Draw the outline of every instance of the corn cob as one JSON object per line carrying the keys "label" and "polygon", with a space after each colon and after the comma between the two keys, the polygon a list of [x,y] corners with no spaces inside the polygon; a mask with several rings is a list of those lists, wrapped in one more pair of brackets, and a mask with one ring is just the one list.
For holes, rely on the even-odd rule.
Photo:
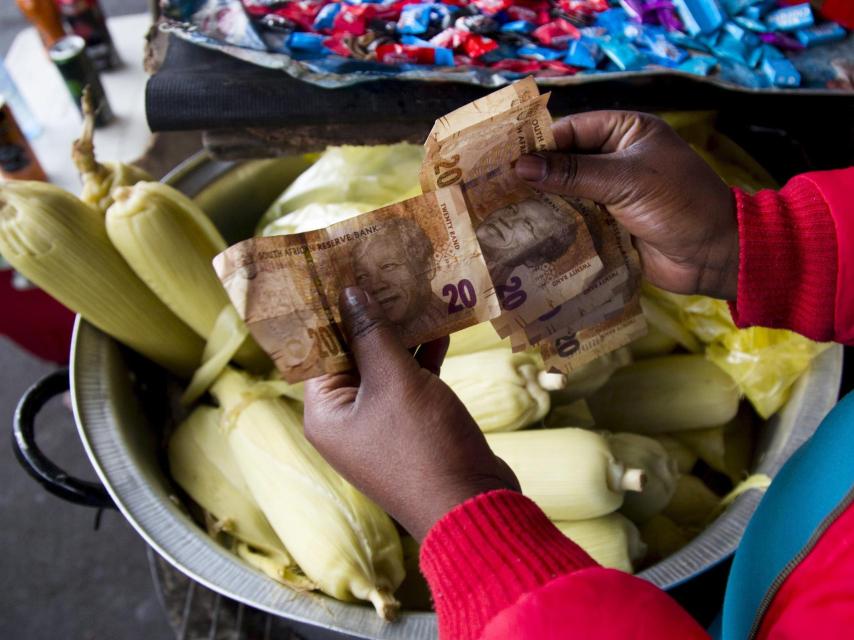
{"label": "corn cob", "polygon": [[544,420],[544,426],[548,428],[575,427],[584,428],[592,428],[595,423],[585,400],[579,399],[568,404],[561,404],[554,406]]}
{"label": "corn cob", "polygon": [[693,333],[686,328],[656,300],[646,294],[641,296],[640,301],[641,307],[648,323],[692,353],[700,353],[703,349],[702,344]]}
{"label": "corn cob", "polygon": [[474,353],[446,358],[442,366],[440,376],[458,396],[484,432],[512,431],[532,424],[542,419],[548,412],[551,405],[548,390],[558,388],[564,384],[565,376],[546,372],[535,356],[525,353],[514,354],[505,349],[493,349]]}
{"label": "corn cob", "polygon": [[738,410],[739,392],[731,378],[715,365],[699,355],[672,355],[637,362],[616,372],[607,383],[587,400],[598,427],[612,431],[626,431],[649,434],[697,429],[719,425],[732,419]]}
{"label": "corn cob", "polygon": [[639,359],[662,356],[670,353],[677,347],[677,342],[669,336],[665,334],[654,325],[649,324],[647,334],[637,339],[628,346],[632,356],[635,359]]}
{"label": "corn cob", "polygon": [[179,375],[188,376],[198,364],[202,351],[202,342],[195,333],[167,308],[131,270],[110,242],[105,231],[102,216],[93,208],[56,186],[39,182],[8,182],[0,186],[0,252],[16,270],[59,301],[105,332],[147,357]]}
{"label": "corn cob", "polygon": [[312,588],[313,584],[303,575],[276,535],[255,501],[244,480],[229,448],[225,432],[221,427],[222,411],[213,407],[201,406],[194,410],[186,420],[179,425],[169,441],[168,456],[171,475],[193,500],[214,517],[215,523],[208,527],[213,533],[224,532],[235,540],[234,550],[242,557],[278,581],[296,588]]}
{"label": "corn cob", "polygon": [[608,443],[614,455],[625,464],[642,469],[646,475],[647,481],[642,492],[626,494],[621,510],[623,514],[635,523],[642,523],[661,511],[667,506],[674,494],[679,473],[676,462],[667,453],[663,446],[653,438],[631,433],[606,434]]}
{"label": "corn cob", "polygon": [[662,514],[657,514],[640,526],[640,534],[647,547],[646,561],[651,564],[663,560],[679,550],[690,542],[692,535],[669,518]]}
{"label": "corn cob", "polygon": [[552,394],[555,403],[565,404],[581,398],[586,398],[594,393],[606,383],[617,369],[629,365],[632,361],[630,351],[626,348],[621,348],[596,359],[567,375],[566,386]]}
{"label": "corn cob", "polygon": [[653,436],[665,449],[670,457],[674,459],[677,465],[677,469],[680,474],[686,474],[691,472],[698,459],[697,455],[687,447],[676,437],[665,434],[660,434]]}
{"label": "corn cob", "polygon": [[591,557],[604,567],[617,569],[631,574],[635,567],[646,555],[646,547],[635,524],[619,513],[613,513],[601,517],[587,520],[554,522],[555,526],[565,535],[587,552]]}
{"label": "corn cob", "polygon": [[734,485],[743,480],[749,468],[752,455],[753,433],[753,424],[749,412],[741,411],[729,422],[723,426],[674,434],[678,440],[712,468],[728,476]]}
{"label": "corn cob", "polygon": [[[224,308],[231,304],[211,264],[213,257],[226,248],[225,241],[205,214],[188,198],[173,188],[157,182],[142,182],[130,187],[121,187],[112,191],[115,201],[106,214],[107,231],[111,241],[130,266],[170,309],[206,341],[211,336]],[[270,360],[247,334],[234,359],[251,371],[267,371],[271,365]]]}
{"label": "corn cob", "polygon": [[102,213],[106,211],[113,202],[112,191],[117,187],[133,185],[138,182],[155,180],[147,172],[133,165],[122,163],[99,163],[96,158],[93,144],[95,116],[90,90],[88,86],[84,89],[82,102],[84,117],[84,124],[81,137],[74,141],[72,148],[72,159],[79,173],[83,184],[80,199]]}
{"label": "corn cob", "polygon": [[492,450],[509,465],[519,480],[523,494],[532,499],[553,520],[570,521],[594,518],[616,511],[622,505],[625,491],[642,491],[646,479],[642,470],[628,467],[616,459],[604,438],[599,434],[581,429],[563,428],[559,429],[539,429],[509,433],[487,434],[487,441]]}
{"label": "corn cob", "polygon": [[720,497],[713,492],[698,478],[692,475],[680,476],[677,482],[676,490],[670,502],[663,511],[664,515],[668,517],[680,526],[698,529],[704,527],[715,513],[720,502]]}
{"label": "corn cob", "polygon": [[399,606],[392,594],[404,577],[401,544],[396,529],[386,514],[337,474],[305,439],[300,418],[285,400],[252,393],[252,377],[231,368],[226,369],[210,390],[224,411],[229,445],[251,492],[277,534],[305,574],[324,592],[338,599],[371,601],[382,618],[391,618]]}
{"label": "corn cob", "polygon": [[451,334],[449,348],[446,356],[450,357],[478,352],[492,349],[503,348],[510,349],[510,340],[500,338],[490,323],[484,322]]}

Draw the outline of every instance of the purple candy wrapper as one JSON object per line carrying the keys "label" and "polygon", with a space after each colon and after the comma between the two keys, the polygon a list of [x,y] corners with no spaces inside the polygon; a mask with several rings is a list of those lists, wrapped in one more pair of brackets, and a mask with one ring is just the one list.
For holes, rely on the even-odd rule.
{"label": "purple candy wrapper", "polygon": [[802,50],[805,48],[803,44],[794,38],[782,33],[764,33],[759,35],[760,38],[764,43],[773,45],[783,50],[798,51]]}

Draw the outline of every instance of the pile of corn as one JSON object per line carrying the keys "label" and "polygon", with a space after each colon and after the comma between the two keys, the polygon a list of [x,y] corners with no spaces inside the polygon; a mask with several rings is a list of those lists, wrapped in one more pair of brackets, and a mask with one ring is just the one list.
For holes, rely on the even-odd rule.
{"label": "pile of corn", "polygon": [[[0,252],[19,272],[99,328],[184,380],[186,417],[172,434],[168,454],[171,473],[208,533],[248,563],[280,583],[299,590],[318,590],[343,600],[371,602],[381,617],[390,619],[399,606],[430,608],[417,567],[417,543],[398,532],[389,517],[336,473],[303,437],[301,387],[280,381],[229,302],[210,264],[226,243],[201,209],[188,198],[132,167],[95,161],[89,128],[74,149],[85,185],[80,199],[50,184],[22,182],[0,184]],[[725,371],[702,355],[703,342],[649,292],[643,302],[652,331],[629,347],[599,359],[570,376],[548,373],[537,353],[514,353],[487,322],[454,335],[440,376],[462,399],[494,449],[515,471],[524,493],[540,506],[558,528],[604,565],[630,572],[672,554],[699,532],[718,513],[721,497],[746,476],[752,456],[751,412],[740,404],[740,389]]]}
{"label": "pile of corn", "polygon": [[523,493],[536,502],[557,526],[603,565],[630,572],[666,557],[687,543],[717,515],[721,496],[747,475],[753,451],[750,412],[740,411],[740,392],[728,374],[701,355],[690,354],[658,328],[656,318],[650,316],[651,332],[622,351],[606,356],[558,383],[548,378],[536,353],[514,353],[487,323],[452,335],[450,349],[440,375],[466,404],[494,451],[508,463],[518,477]]}

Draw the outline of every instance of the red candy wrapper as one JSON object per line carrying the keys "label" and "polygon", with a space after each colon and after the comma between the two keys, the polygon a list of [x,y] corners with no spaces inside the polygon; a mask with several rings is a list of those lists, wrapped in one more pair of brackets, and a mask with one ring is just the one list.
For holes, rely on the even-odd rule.
{"label": "red candy wrapper", "polygon": [[580,70],[573,66],[559,60],[554,60],[552,61],[544,61],[540,63],[543,69],[552,72],[556,72],[556,75],[574,75]]}
{"label": "red candy wrapper", "polygon": [[450,49],[455,50],[463,46],[464,43],[472,33],[452,27],[450,27],[431,38],[429,42],[433,45]]}
{"label": "red candy wrapper", "polygon": [[431,65],[440,63],[436,60],[437,49],[430,47],[424,47],[395,44],[385,44],[376,48],[377,61],[388,64],[412,64]]}
{"label": "red candy wrapper", "polygon": [[509,59],[503,59],[489,66],[493,69],[525,74],[538,72],[541,68],[541,63],[533,60]]}
{"label": "red candy wrapper", "polygon": [[268,13],[272,13],[280,16],[292,22],[305,31],[314,31],[313,26],[316,17],[323,5],[322,3],[305,1],[289,2]]}
{"label": "red candy wrapper", "polygon": [[514,5],[507,8],[506,12],[511,21],[523,21],[532,23],[536,23],[539,16],[539,12],[529,7],[518,5]]}
{"label": "red candy wrapper", "polygon": [[596,13],[604,12],[610,8],[607,0],[559,0],[559,6],[566,12],[572,14],[594,15]]}
{"label": "red candy wrapper", "polygon": [[545,45],[558,49],[565,49],[568,45],[569,41],[579,39],[581,35],[578,29],[573,24],[563,19],[559,19],[543,25],[534,30],[532,36]]}
{"label": "red candy wrapper", "polygon": [[491,16],[505,10],[513,4],[513,0],[473,0],[473,3],[483,14]]}
{"label": "red candy wrapper", "polygon": [[365,33],[367,29],[367,25],[370,20],[376,17],[376,5],[372,4],[363,4],[359,5],[342,5],[341,9],[335,17],[333,24],[333,32],[337,35],[348,34],[357,36]]}
{"label": "red candy wrapper", "polygon": [[468,56],[475,59],[485,54],[498,48],[498,43],[493,39],[475,34],[469,34],[463,45],[463,49]]}
{"label": "red candy wrapper", "polygon": [[324,46],[338,55],[345,57],[352,57],[352,52],[345,42],[343,37],[337,36],[327,37],[323,42]]}

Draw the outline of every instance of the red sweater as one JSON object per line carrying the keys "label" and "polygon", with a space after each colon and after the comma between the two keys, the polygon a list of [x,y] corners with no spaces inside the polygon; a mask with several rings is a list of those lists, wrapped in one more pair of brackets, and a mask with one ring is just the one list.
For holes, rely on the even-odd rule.
{"label": "red sweater", "polygon": [[[582,549],[561,534],[534,503],[514,491],[493,491],[476,497],[453,509],[432,528],[422,546],[421,567],[433,592],[441,640],[548,640],[553,638],[683,640],[708,637],[705,631],[665,593],[639,578],[598,566]],[[758,325],[789,328],[816,339],[854,343],[854,167],[845,170],[806,174],[793,179],[778,193],[766,191],[751,196],[737,190],[740,248],[738,299],[732,310],[739,326]],[[850,586],[854,568],[854,510],[852,506],[825,532],[820,541],[782,586],[763,619],[758,639],[835,638],[850,632],[854,617]]]}

